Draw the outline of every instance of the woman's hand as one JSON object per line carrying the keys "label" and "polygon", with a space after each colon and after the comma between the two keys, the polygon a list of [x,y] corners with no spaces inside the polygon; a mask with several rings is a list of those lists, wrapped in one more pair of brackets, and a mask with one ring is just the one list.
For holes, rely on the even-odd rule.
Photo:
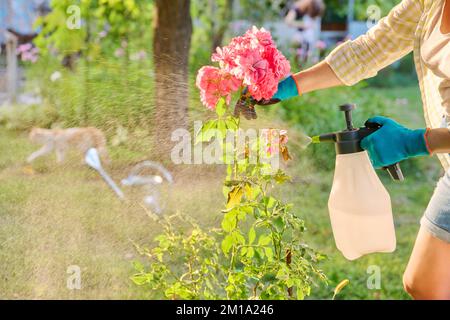
{"label": "woman's hand", "polygon": [[292,75],[279,82],[277,91],[271,99],[267,100],[253,100],[255,104],[264,106],[269,105],[275,104],[280,102],[300,95],[299,88],[297,82]]}
{"label": "woman's hand", "polygon": [[299,95],[298,87],[296,81],[293,76],[289,76],[278,84],[278,90],[272,98],[268,100],[256,100],[251,97],[246,88],[242,95],[236,104],[234,112],[234,116],[238,117],[242,114],[247,120],[256,119],[257,117],[256,112],[254,106],[259,105],[265,106],[275,104],[279,102]]}
{"label": "woman's hand", "polygon": [[[244,94],[238,102],[235,109],[235,116],[239,116],[241,113],[248,119],[256,119],[256,113],[253,105],[261,105],[265,106],[275,104],[281,101],[313,91],[339,86],[343,85],[343,84],[325,60],[312,67],[290,76],[279,83],[278,89],[274,96],[270,99],[257,101],[251,98],[247,98],[247,92],[244,91]],[[249,105],[251,106],[250,110],[247,110]]]}
{"label": "woman's hand", "polygon": [[274,96],[268,101],[260,101],[256,103],[264,105],[271,101],[273,102],[269,104],[273,104],[274,101],[276,101],[275,103],[295,97],[300,95],[298,83],[292,75],[281,81],[278,85],[278,89]]}
{"label": "woman's hand", "polygon": [[431,153],[428,147],[427,140],[427,129],[423,129],[411,130],[399,124],[393,120],[385,117],[377,116],[368,120],[369,123],[376,123],[382,126],[379,130],[363,139],[361,142],[361,147],[368,151],[372,163],[375,168],[382,168],[396,163],[411,157],[426,155]]}

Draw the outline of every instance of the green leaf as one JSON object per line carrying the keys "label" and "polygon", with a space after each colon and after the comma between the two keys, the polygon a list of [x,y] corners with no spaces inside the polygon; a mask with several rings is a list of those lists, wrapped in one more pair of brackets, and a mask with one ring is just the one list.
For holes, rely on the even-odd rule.
{"label": "green leaf", "polygon": [[233,245],[234,241],[231,235],[227,235],[224,239],[221,244],[222,252],[223,250],[224,254],[228,254],[231,249]]}
{"label": "green leaf", "polygon": [[203,125],[196,134],[195,143],[204,142],[208,142],[216,135],[217,131],[218,120],[210,120],[203,124]]}
{"label": "green leaf", "polygon": [[145,273],[147,274],[137,274],[131,277],[131,280],[137,285],[143,285],[153,280],[153,275],[149,273]]}
{"label": "green leaf", "polygon": [[134,261],[133,264],[135,270],[141,273],[145,272],[144,271],[144,266],[141,262],[137,261]]}
{"label": "green leaf", "polygon": [[249,247],[247,250],[246,255],[248,258],[253,258],[254,254],[255,256],[255,251],[253,247]]}
{"label": "green leaf", "polygon": [[226,125],[229,130],[234,131],[238,130],[239,126],[238,125],[237,119],[233,117],[228,117],[226,121]]}
{"label": "green leaf", "polygon": [[265,197],[264,200],[265,205],[270,209],[270,208],[274,207],[275,203],[276,203],[276,199],[272,197]]}
{"label": "green leaf", "polygon": [[262,235],[259,237],[258,244],[258,245],[263,246],[269,245],[270,244],[272,240],[270,236],[271,235]]}
{"label": "green leaf", "polygon": [[291,181],[291,177],[290,177],[283,172],[282,170],[278,170],[274,177],[274,179],[278,184],[282,184],[288,181]]}
{"label": "green leaf", "polygon": [[248,243],[251,245],[255,241],[256,237],[256,232],[254,228],[252,228],[254,227],[250,228],[248,235],[249,241]]}
{"label": "green leaf", "polygon": [[268,247],[265,247],[264,250],[265,254],[269,261],[272,261],[273,260],[273,256],[274,256],[272,248]]}
{"label": "green leaf", "polygon": [[219,117],[221,117],[225,114],[227,110],[227,106],[224,98],[220,98],[217,103],[216,108],[216,112]]}
{"label": "green leaf", "polygon": [[236,213],[232,211],[229,212],[225,214],[221,224],[222,228],[225,232],[231,232],[236,226]]}
{"label": "green leaf", "polygon": [[285,280],[289,279],[289,276],[287,268],[288,267],[282,266],[278,271],[276,275],[276,279],[281,280]]}
{"label": "green leaf", "polygon": [[233,233],[234,244],[245,244],[245,239],[243,235],[237,230],[236,229]]}
{"label": "green leaf", "polygon": [[273,220],[273,224],[275,227],[277,231],[278,232],[282,232],[285,226],[285,225],[284,221],[282,217],[278,217]]}

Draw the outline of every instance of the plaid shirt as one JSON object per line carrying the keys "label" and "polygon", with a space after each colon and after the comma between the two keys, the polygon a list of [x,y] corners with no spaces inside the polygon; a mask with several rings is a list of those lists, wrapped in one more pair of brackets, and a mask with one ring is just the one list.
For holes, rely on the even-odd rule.
{"label": "plaid shirt", "polygon": [[[439,85],[442,79],[435,75],[425,64],[420,54],[423,41],[433,17],[443,6],[446,0],[404,0],[393,9],[388,16],[380,20],[378,24],[365,34],[352,41],[348,41],[339,46],[325,59],[337,76],[345,85],[353,85],[362,80],[376,75],[378,71],[391,64],[414,50],[415,63],[422,95],[425,119],[428,127],[435,128],[446,126],[450,129],[450,106],[446,110],[443,106],[443,98],[439,89]],[[446,169],[450,168],[450,156],[446,154],[438,154],[439,159]]]}

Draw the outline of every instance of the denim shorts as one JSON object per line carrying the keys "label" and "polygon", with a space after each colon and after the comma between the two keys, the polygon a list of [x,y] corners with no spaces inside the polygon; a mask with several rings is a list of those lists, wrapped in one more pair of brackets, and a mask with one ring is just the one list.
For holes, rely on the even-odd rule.
{"label": "denim shorts", "polygon": [[448,170],[444,176],[439,181],[423,217],[422,216],[421,223],[422,227],[426,228],[432,235],[450,244],[450,170]]}

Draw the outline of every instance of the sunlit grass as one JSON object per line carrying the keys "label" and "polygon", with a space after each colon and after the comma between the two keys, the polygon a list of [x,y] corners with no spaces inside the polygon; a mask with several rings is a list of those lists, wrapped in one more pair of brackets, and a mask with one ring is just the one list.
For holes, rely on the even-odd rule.
{"label": "sunlit grass", "polygon": [[[0,153],[0,279],[0,298],[39,298],[62,299],[66,298],[89,299],[123,299],[150,298],[149,292],[133,285],[129,279],[133,272],[132,260],[138,259],[133,243],[148,244],[160,229],[160,225],[150,217],[140,204],[132,189],[123,188],[130,201],[120,202],[97,174],[79,161],[77,155],[73,155],[65,165],[57,165],[53,155],[38,160],[33,165],[34,172],[24,170],[24,159],[36,147],[29,144],[25,134],[1,129],[0,148],[9,151]],[[181,209],[207,224],[214,223],[220,213],[221,179],[198,178],[198,174],[196,179],[187,177],[175,182],[173,193],[173,201],[167,212],[174,212]],[[130,152],[124,147],[111,148],[114,164],[109,170],[115,181],[125,178],[133,164],[145,158],[146,150]],[[82,272],[82,290],[67,290],[67,267],[78,264]]]}

